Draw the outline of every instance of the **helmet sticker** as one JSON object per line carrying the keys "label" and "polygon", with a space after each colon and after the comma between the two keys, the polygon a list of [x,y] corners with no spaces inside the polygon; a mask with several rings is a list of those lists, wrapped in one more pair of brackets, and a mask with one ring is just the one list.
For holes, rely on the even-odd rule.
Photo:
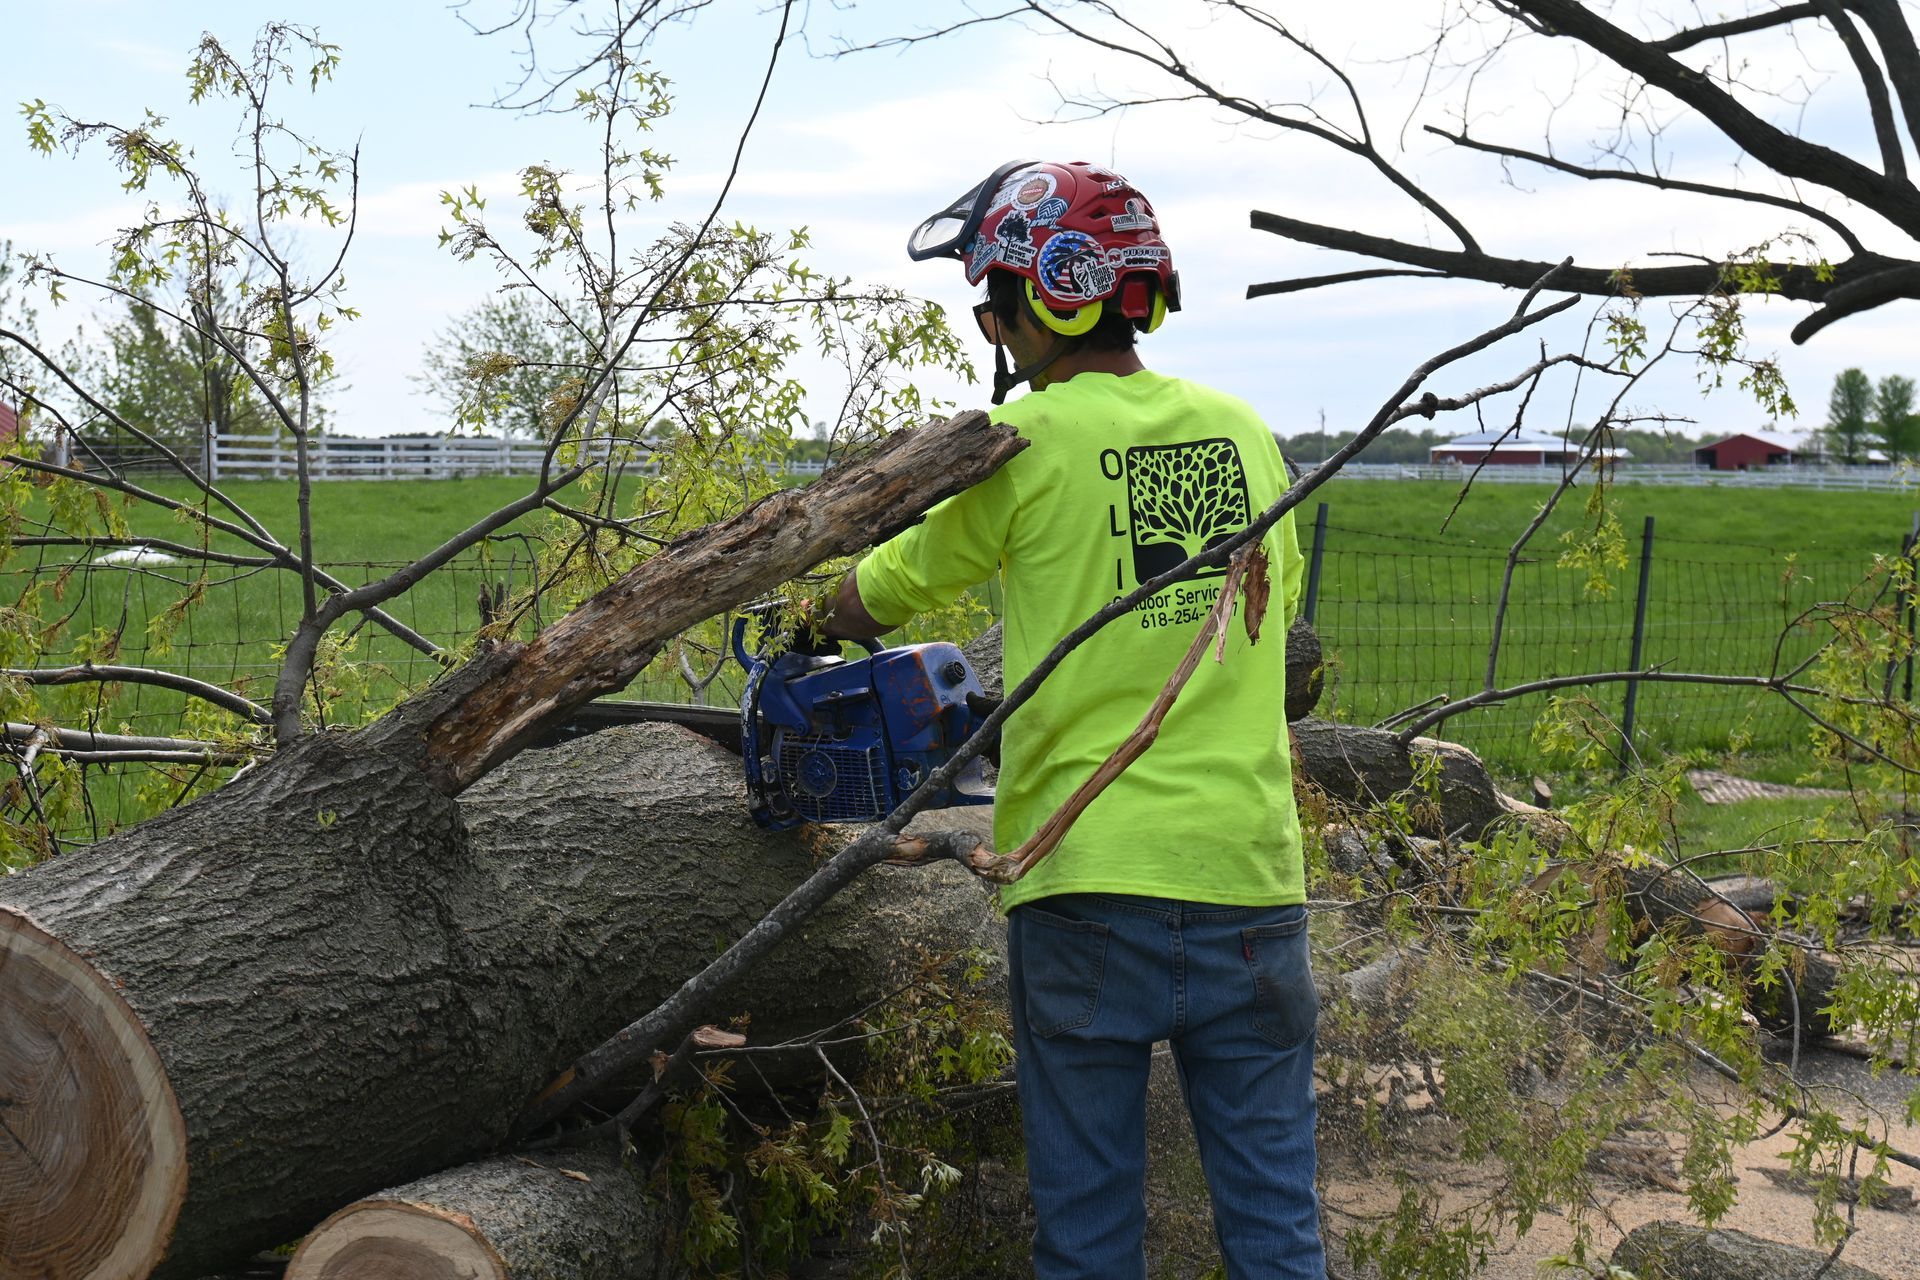
{"label": "helmet sticker", "polygon": [[1068,212],[1069,204],[1065,199],[1057,196],[1050,196],[1039,203],[1029,217],[1034,226],[1052,226]]}
{"label": "helmet sticker", "polygon": [[1105,261],[1105,253],[1092,237],[1073,231],[1060,231],[1048,238],[1041,249],[1038,275],[1044,288],[1056,298],[1069,301],[1088,300],[1109,296],[1114,290],[1116,278],[1115,270]]}
{"label": "helmet sticker", "polygon": [[1127,179],[1117,175],[1105,183],[1104,190],[1109,194],[1128,189],[1131,185]]}
{"label": "helmet sticker", "polygon": [[1169,260],[1170,250],[1163,245],[1123,245],[1108,249],[1107,261],[1118,269],[1157,268]]}
{"label": "helmet sticker", "polygon": [[1150,230],[1156,226],[1151,214],[1147,212],[1144,201],[1138,197],[1129,197],[1125,203],[1126,212],[1110,216],[1109,221],[1113,231]]}
{"label": "helmet sticker", "polygon": [[1012,267],[1022,269],[1032,266],[1035,251],[1030,223],[1018,209],[1017,205],[1003,217],[996,228],[995,256]]}
{"label": "helmet sticker", "polygon": [[987,209],[988,216],[1012,203],[1015,192],[1035,174],[1029,170],[1024,170],[1009,176],[997,190]]}
{"label": "helmet sticker", "polygon": [[1030,211],[1055,194],[1056,180],[1052,175],[1044,172],[1032,172],[1019,179],[1011,197],[1013,205],[1018,209]]}
{"label": "helmet sticker", "polygon": [[970,280],[977,281],[980,276],[997,257],[997,246],[994,240],[983,234],[976,234],[970,245],[970,253],[967,266],[967,273]]}

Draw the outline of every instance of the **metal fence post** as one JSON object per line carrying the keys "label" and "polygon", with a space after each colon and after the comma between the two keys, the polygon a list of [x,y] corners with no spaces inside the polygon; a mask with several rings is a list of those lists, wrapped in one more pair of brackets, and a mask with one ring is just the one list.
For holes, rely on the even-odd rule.
{"label": "metal fence post", "polygon": [[[1629,670],[1636,672],[1642,668],[1646,617],[1648,608],[1650,573],[1653,556],[1655,518],[1649,514],[1644,521],[1637,595],[1632,637]],[[1633,741],[1638,685],[1637,680],[1627,680],[1622,723],[1622,748],[1620,761],[1623,772],[1634,757]]]}
{"label": "metal fence post", "polygon": [[1301,614],[1302,618],[1311,626],[1315,623],[1327,529],[1328,503],[1320,502],[1317,507],[1308,570],[1308,576]]}
{"label": "metal fence post", "polygon": [[[1904,661],[1898,654],[1890,660],[1885,680],[1885,695],[1891,698],[1895,665],[1904,665],[1903,697],[1910,702],[1912,698],[1915,594],[1911,580],[1901,586],[1896,595],[1896,626],[1900,629],[1906,650]],[[1920,543],[1920,511],[1915,511],[1910,531],[1904,535],[1900,550],[1900,558],[1904,563],[1904,571],[1910,580],[1916,563],[1916,548]]]}

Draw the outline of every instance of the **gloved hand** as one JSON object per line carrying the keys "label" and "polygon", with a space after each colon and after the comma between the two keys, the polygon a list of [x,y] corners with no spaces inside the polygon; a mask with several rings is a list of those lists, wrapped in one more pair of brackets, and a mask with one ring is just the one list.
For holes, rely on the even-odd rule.
{"label": "gloved hand", "polygon": [[840,657],[842,641],[823,634],[818,627],[806,619],[801,619],[793,628],[789,638],[788,651],[792,653],[817,657]]}
{"label": "gloved hand", "polygon": [[826,615],[824,609],[816,613],[812,600],[801,600],[794,605],[793,619],[787,638],[787,651],[799,655],[817,657],[840,657],[842,641],[825,635]]}
{"label": "gloved hand", "polygon": [[[980,720],[984,720],[1001,706],[1003,700],[982,694],[968,693],[967,705],[970,712]],[[981,754],[998,770],[1001,766],[1001,733],[996,729],[984,744]]]}

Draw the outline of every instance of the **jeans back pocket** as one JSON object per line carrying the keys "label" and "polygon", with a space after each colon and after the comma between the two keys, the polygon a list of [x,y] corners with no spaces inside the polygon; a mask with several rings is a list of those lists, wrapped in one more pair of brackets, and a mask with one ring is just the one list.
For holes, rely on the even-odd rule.
{"label": "jeans back pocket", "polygon": [[1019,935],[1019,980],[1029,1027],[1033,1034],[1046,1039],[1090,1024],[1095,1016],[1101,989],[1109,929],[1105,923],[1071,918],[1025,904],[1012,912]]}
{"label": "jeans back pocket", "polygon": [[1249,927],[1242,930],[1243,952],[1253,985],[1253,1021],[1256,1032],[1279,1048],[1292,1048],[1308,1040],[1317,1026],[1318,997],[1312,978],[1304,907],[1297,918],[1283,922]]}

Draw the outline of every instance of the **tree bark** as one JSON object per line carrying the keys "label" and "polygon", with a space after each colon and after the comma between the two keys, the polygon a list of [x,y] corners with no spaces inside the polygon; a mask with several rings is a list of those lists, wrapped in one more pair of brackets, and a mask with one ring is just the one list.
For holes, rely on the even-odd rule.
{"label": "tree bark", "polygon": [[307,1236],[288,1267],[285,1280],[645,1280],[682,1274],[671,1260],[675,1222],[669,1206],[647,1194],[639,1174],[605,1153],[576,1152],[553,1158],[497,1157],[442,1172],[353,1203],[330,1217]]}
{"label": "tree bark", "polygon": [[[296,1237],[324,1215],[369,1192],[474,1158],[496,1147],[525,1100],[567,1062],[667,995],[785,894],[838,832],[765,834],[747,818],[737,756],[676,726],[642,725],[593,735],[519,760],[453,802],[396,748],[378,752],[345,735],[316,736],[203,800],[0,884],[0,1277],[194,1277]],[[881,997],[916,950],[995,949],[1001,935],[985,890],[957,868],[879,871],[863,877],[701,1020],[723,1023],[742,1011],[758,1044],[826,1026]]]}

